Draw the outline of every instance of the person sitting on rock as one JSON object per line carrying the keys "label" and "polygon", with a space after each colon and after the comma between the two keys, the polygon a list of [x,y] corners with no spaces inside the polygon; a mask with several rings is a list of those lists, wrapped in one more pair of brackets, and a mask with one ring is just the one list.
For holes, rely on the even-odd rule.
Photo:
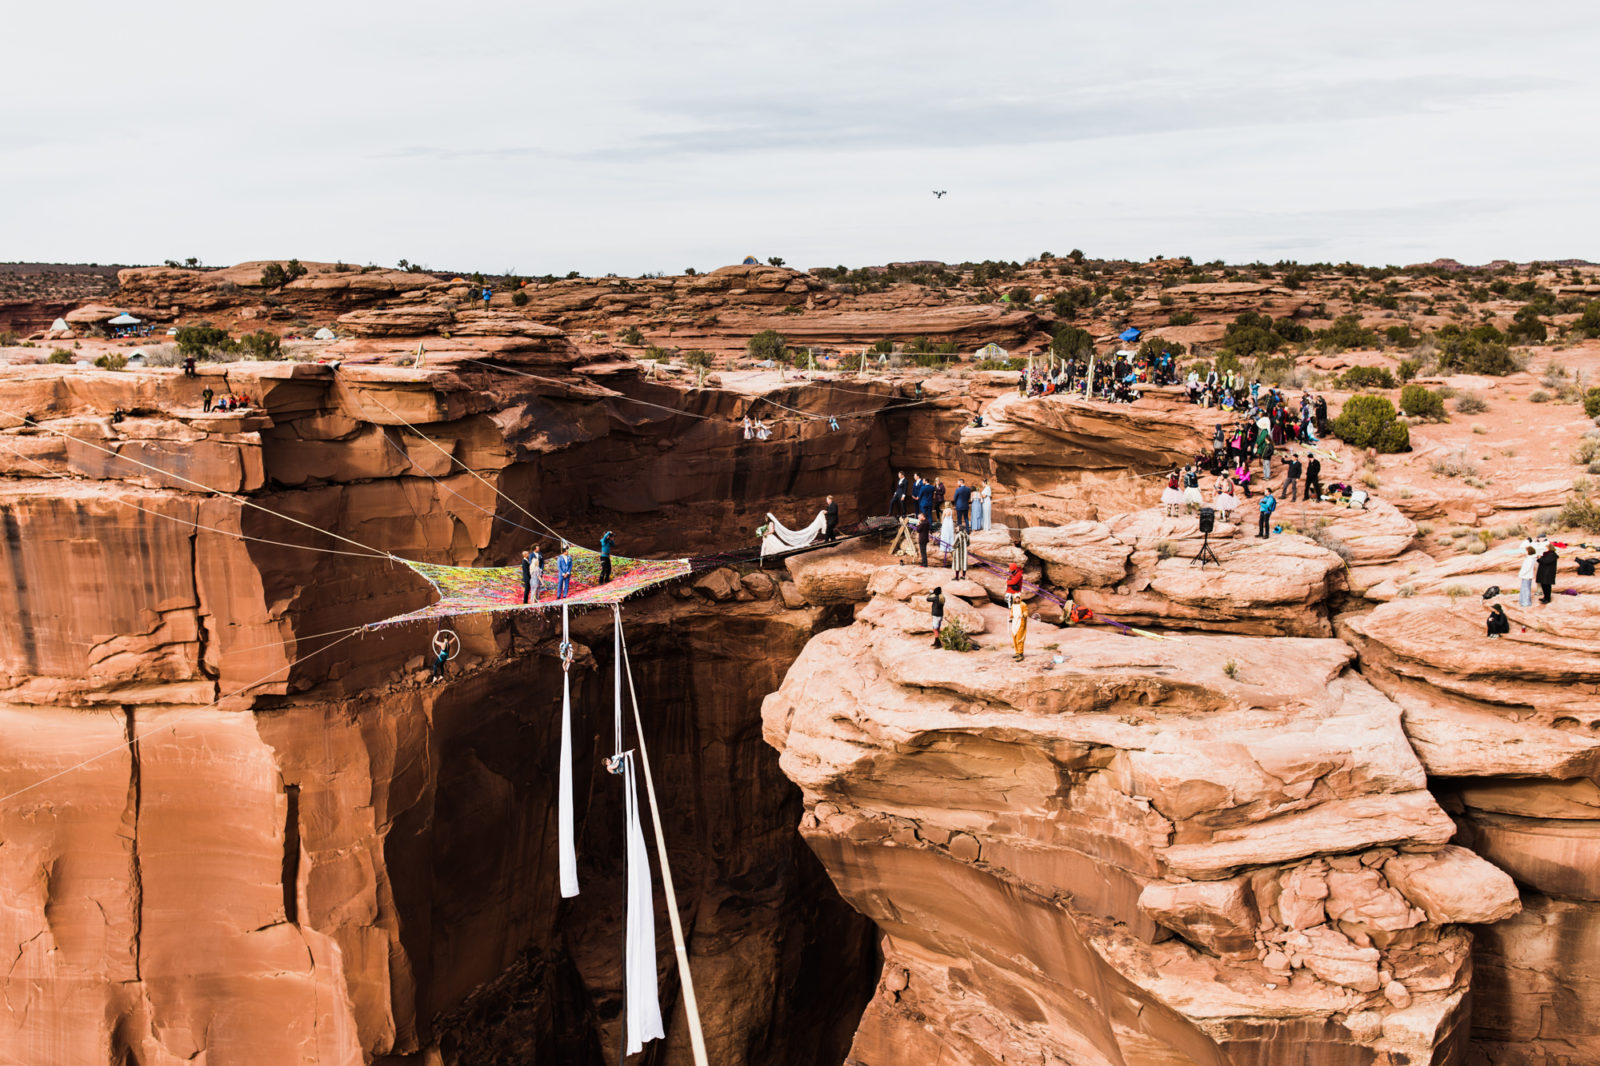
{"label": "person sitting on rock", "polygon": [[1494,604],[1491,608],[1486,625],[1488,639],[1497,639],[1510,632],[1509,620],[1502,605]]}

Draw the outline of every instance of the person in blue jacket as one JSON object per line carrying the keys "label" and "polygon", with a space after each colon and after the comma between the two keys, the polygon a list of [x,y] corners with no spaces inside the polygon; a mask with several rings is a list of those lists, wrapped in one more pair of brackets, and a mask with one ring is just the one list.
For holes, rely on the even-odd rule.
{"label": "person in blue jacket", "polygon": [[557,599],[564,599],[569,595],[571,578],[573,570],[573,560],[569,545],[564,543],[558,561]]}
{"label": "person in blue jacket", "polygon": [[599,584],[608,583],[611,578],[612,548],[613,544],[613,534],[610,530],[603,534],[600,543],[600,563]]}
{"label": "person in blue jacket", "polygon": [[1272,515],[1276,508],[1277,502],[1269,486],[1258,507],[1260,512],[1258,530],[1258,536],[1264,538],[1271,536],[1271,525]]}
{"label": "person in blue jacket", "polygon": [[920,513],[929,523],[933,522],[936,490],[931,481],[922,480],[918,488],[918,505]]}

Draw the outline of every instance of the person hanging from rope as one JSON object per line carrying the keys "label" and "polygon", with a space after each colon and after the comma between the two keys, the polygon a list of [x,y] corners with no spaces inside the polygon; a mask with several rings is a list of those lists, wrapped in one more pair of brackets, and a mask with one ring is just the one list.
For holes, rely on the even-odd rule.
{"label": "person hanging from rope", "polygon": [[757,439],[764,442],[770,438],[771,432],[764,420],[757,418],[754,424]]}
{"label": "person hanging from rope", "polygon": [[838,507],[832,495],[827,495],[824,511],[825,521],[824,540],[831,542],[836,541],[839,522],[839,512]]}
{"label": "person hanging from rope", "polygon": [[599,583],[604,584],[610,581],[612,573],[612,562],[613,534],[610,530],[603,534],[600,543],[600,566]]}
{"label": "person hanging from rope", "polygon": [[436,633],[431,643],[433,658],[430,665],[430,683],[438,683],[444,681],[445,665],[450,657],[450,643],[448,634],[442,630]]}
{"label": "person hanging from rope", "polygon": [[557,600],[569,597],[571,579],[573,571],[573,561],[570,546],[564,542],[558,561]]}
{"label": "person hanging from rope", "polygon": [[743,419],[743,440],[748,441],[753,440],[754,434],[752,421],[748,415],[745,415]]}

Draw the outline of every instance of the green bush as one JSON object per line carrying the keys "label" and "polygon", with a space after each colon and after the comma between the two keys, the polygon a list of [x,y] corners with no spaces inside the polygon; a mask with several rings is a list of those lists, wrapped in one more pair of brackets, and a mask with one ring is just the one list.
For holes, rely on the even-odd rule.
{"label": "green bush", "polygon": [[1387,398],[1371,395],[1357,395],[1348,399],[1338,417],[1331,422],[1332,433],[1354,448],[1372,448],[1381,453],[1394,453],[1408,451],[1410,447],[1408,426],[1397,420],[1395,409]]}
{"label": "green bush", "polygon": [[1483,413],[1489,411],[1489,405],[1484,397],[1480,393],[1468,392],[1458,396],[1455,401],[1455,410],[1462,414],[1472,414]]}
{"label": "green bush", "polygon": [[1338,318],[1326,329],[1317,332],[1315,337],[1321,347],[1339,350],[1345,350],[1376,347],[1377,343],[1377,336],[1374,331],[1361,326],[1359,316],[1352,314],[1348,314]]}
{"label": "green bush", "polygon": [[57,348],[53,350],[47,358],[47,362],[51,364],[69,364],[74,361],[73,355],[69,350]]}
{"label": "green bush", "polygon": [[1175,358],[1184,354],[1186,349],[1182,343],[1170,342],[1158,335],[1152,335],[1145,338],[1139,348],[1137,353],[1139,357],[1149,361],[1153,361],[1164,353],[1171,353]]}
{"label": "green bush", "polygon": [[1094,350],[1094,335],[1083,329],[1069,325],[1061,325],[1056,328],[1050,347],[1052,353],[1063,358],[1086,356]]}
{"label": "green bush", "polygon": [[645,340],[644,333],[636,326],[629,326],[621,331],[618,335],[618,342],[630,345],[642,345]]}
{"label": "green bush", "polygon": [[1444,399],[1440,394],[1421,385],[1407,384],[1402,388],[1400,400],[1401,409],[1409,416],[1422,417],[1437,421],[1442,420],[1446,417]]}
{"label": "green bush", "polygon": [[1029,306],[1032,302],[1032,293],[1027,287],[1021,286],[1016,286],[1009,290],[1006,295],[1009,296],[1011,303],[1016,306]]}
{"label": "green bush", "polygon": [[308,273],[308,269],[297,259],[292,259],[285,265],[270,263],[264,268],[260,280],[261,285],[270,288],[280,287]]}
{"label": "green bush", "polygon": [[278,335],[265,330],[243,335],[229,346],[232,350],[241,352],[249,358],[261,360],[276,360],[282,358],[281,340]]}
{"label": "green bush", "polygon": [[1397,387],[1397,383],[1388,368],[1356,366],[1347,370],[1340,378],[1340,385],[1344,388],[1352,390],[1370,388],[1392,389]]}
{"label": "green bush", "polygon": [[787,339],[775,330],[767,329],[753,336],[747,343],[747,352],[753,358],[759,361],[771,359],[780,362],[786,360]]}
{"label": "green bush", "polygon": [[1591,500],[1580,494],[1573,494],[1562,509],[1557,520],[1560,527],[1565,528],[1581,529],[1587,532],[1600,534],[1600,508]]}
{"label": "green bush", "polygon": [[683,352],[683,358],[686,364],[693,367],[703,368],[710,367],[713,361],[712,355],[709,351],[701,349],[691,349]]}
{"label": "green bush", "polygon": [[218,350],[226,350],[230,343],[230,338],[227,332],[219,328],[207,326],[180,327],[175,337],[179,355],[200,357],[208,355]]}
{"label": "green bush", "polygon": [[1585,391],[1582,400],[1586,416],[1592,419],[1600,418],[1600,387],[1591,387]]}
{"label": "green bush", "polygon": [[512,294],[512,303],[516,306],[520,307],[528,304],[530,298],[526,291],[519,289]]}
{"label": "green bush", "polygon": [[1405,359],[1400,361],[1396,369],[1396,376],[1402,384],[1410,381],[1415,378],[1420,371],[1421,365],[1417,360]]}
{"label": "green bush", "polygon": [[1412,331],[1409,325],[1400,324],[1387,327],[1384,332],[1389,343],[1396,346],[1406,348],[1414,347],[1420,340]]}
{"label": "green bush", "polygon": [[1169,318],[1168,324],[1172,326],[1186,326],[1194,324],[1195,320],[1195,316],[1193,312],[1187,311],[1183,311],[1172,314]]}
{"label": "green bush", "polygon": [[1580,317],[1573,327],[1580,335],[1590,338],[1600,337],[1600,301],[1592,301],[1585,305]]}
{"label": "green bush", "polygon": [[939,633],[940,646],[942,650],[961,652],[969,652],[976,649],[964,625],[959,619],[952,617],[944,618],[944,624]]}
{"label": "green bush", "polygon": [[1506,342],[1506,335],[1490,324],[1484,323],[1467,331],[1454,324],[1443,327],[1434,335],[1439,369],[1494,376],[1504,376],[1522,370],[1524,363],[1511,353]]}
{"label": "green bush", "polygon": [[110,370],[123,370],[127,363],[127,357],[119,353],[109,353],[95,358],[94,365],[100,368]]}

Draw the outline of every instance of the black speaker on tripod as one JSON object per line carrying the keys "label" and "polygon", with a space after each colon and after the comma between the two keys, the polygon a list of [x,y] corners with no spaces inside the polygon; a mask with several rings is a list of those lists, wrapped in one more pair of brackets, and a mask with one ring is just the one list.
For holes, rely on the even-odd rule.
{"label": "black speaker on tripod", "polygon": [[1203,569],[1207,562],[1215,563],[1220,567],[1220,560],[1209,546],[1209,536],[1215,526],[1215,510],[1210,507],[1202,507],[1199,512],[1199,528],[1203,535],[1202,544],[1193,560],[1191,565],[1200,565]]}

